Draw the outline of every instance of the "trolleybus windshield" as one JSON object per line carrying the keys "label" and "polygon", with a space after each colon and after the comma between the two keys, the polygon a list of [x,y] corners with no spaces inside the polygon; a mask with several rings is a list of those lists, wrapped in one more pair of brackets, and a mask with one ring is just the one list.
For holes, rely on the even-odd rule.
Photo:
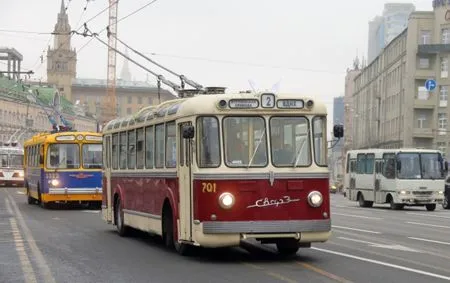
{"label": "trolleybus windshield", "polygon": [[15,154],[11,154],[10,157],[10,167],[17,168],[22,168],[23,166],[23,155]]}

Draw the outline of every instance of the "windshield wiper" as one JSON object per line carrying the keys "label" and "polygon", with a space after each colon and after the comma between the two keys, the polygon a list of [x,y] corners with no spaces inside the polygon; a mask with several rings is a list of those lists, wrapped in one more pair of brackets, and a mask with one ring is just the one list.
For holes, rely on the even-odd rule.
{"label": "windshield wiper", "polygon": [[252,155],[248,165],[247,169],[251,166],[252,162],[261,143],[266,131],[266,128],[264,128],[264,130],[260,137],[259,138],[257,145]]}

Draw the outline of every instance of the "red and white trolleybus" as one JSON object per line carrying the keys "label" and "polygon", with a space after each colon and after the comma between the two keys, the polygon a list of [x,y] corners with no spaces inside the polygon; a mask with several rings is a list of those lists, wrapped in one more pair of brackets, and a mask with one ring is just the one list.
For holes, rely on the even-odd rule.
{"label": "red and white trolleybus", "polygon": [[102,216],[104,220],[117,226],[120,235],[125,236],[130,227],[161,235],[165,244],[184,255],[191,246],[217,247],[238,246],[242,240],[252,238],[265,243],[275,243],[281,254],[295,254],[300,247],[310,247],[312,242],[326,242],[331,233],[329,194],[329,175],[327,164],[326,108],[324,104],[309,98],[283,94],[265,93],[207,94],[187,98],[176,99],[142,109],[134,115],[110,121],[103,129],[104,145],[104,171]]}

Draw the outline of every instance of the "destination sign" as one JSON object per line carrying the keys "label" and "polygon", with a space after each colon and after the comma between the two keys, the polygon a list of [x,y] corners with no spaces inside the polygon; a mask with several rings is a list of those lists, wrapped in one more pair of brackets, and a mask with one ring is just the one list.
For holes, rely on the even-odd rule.
{"label": "destination sign", "polygon": [[290,108],[299,109],[304,108],[304,101],[300,99],[281,99],[277,101],[277,107],[280,108]]}
{"label": "destination sign", "polygon": [[229,107],[232,108],[239,108],[243,109],[247,108],[257,108],[259,105],[259,101],[256,99],[231,99],[229,102]]}
{"label": "destination sign", "polygon": [[72,135],[68,135],[70,136],[57,136],[56,139],[58,141],[71,141],[75,140],[75,137]]}

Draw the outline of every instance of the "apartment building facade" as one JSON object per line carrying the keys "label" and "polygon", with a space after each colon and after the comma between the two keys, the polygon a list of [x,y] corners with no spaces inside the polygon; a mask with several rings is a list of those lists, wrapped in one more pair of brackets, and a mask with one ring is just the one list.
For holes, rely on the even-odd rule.
{"label": "apartment building facade", "polygon": [[[384,148],[412,147],[429,148],[435,148],[447,152],[449,147],[449,139],[448,118],[450,113],[448,102],[448,93],[450,86],[450,80],[448,72],[450,55],[450,5],[446,6],[447,1],[434,1],[434,10],[429,12],[413,12],[409,19],[407,29],[391,41],[375,59],[354,78],[355,89],[352,98],[354,105],[353,117],[355,130],[353,138],[353,148],[367,148],[371,147]],[[436,80],[436,89],[429,91],[425,87],[426,80]]]}

